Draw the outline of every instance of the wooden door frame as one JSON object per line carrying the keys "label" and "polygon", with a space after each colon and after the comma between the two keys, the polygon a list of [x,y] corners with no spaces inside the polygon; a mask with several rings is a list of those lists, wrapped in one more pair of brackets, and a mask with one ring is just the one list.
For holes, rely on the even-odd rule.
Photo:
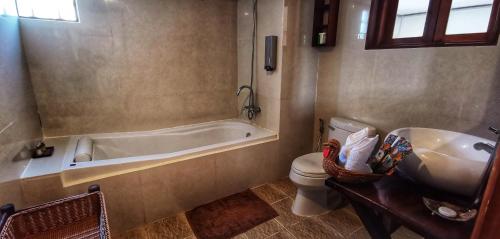
{"label": "wooden door frame", "polygon": [[500,137],[497,143],[495,154],[495,159],[486,188],[484,193],[479,212],[473,231],[471,238],[473,239],[494,238],[498,236],[498,228],[500,228],[500,188],[498,188],[500,185]]}

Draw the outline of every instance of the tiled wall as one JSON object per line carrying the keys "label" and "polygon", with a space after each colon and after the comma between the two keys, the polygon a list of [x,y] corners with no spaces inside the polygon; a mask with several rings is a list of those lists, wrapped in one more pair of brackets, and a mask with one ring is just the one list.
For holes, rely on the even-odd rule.
{"label": "tiled wall", "polygon": [[21,174],[28,161],[26,156],[27,150],[33,143],[33,141],[41,137],[41,132],[37,113],[36,105],[27,69],[21,42],[19,30],[19,26],[17,18],[0,16],[0,193],[0,203],[8,202],[12,202],[18,205],[22,202],[20,195],[20,189],[18,185],[18,181],[10,181],[18,178]]}
{"label": "tiled wall", "polygon": [[469,133],[484,137],[492,137],[487,131],[488,126],[500,126],[500,46],[404,49],[386,50],[364,50],[365,41],[358,38],[362,21],[362,13],[368,14],[371,0],[349,0],[341,2],[340,26],[338,33],[338,44],[334,49],[320,53],[319,77],[316,110],[316,117],[327,119],[333,115],[355,119],[374,125],[382,134],[398,128],[411,126],[437,128]]}
{"label": "tiled wall", "polygon": [[285,166],[282,170],[287,170],[286,173],[290,170],[291,164],[296,157],[311,152],[313,148],[311,143],[313,138],[314,116],[314,110],[317,75],[318,57],[319,51],[311,46],[314,5],[314,1],[306,0],[285,0],[286,21],[284,30],[286,38],[284,39],[283,56],[283,68],[281,88],[280,129],[280,156]]}
{"label": "tiled wall", "polygon": [[232,0],[155,0],[147,1],[125,0],[86,0],[78,1],[81,23],[73,23],[50,21],[21,20],[23,38],[32,79],[45,133],[48,136],[103,132],[147,130],[220,119],[237,117],[237,99],[234,94],[237,84],[236,21],[237,2]]}
{"label": "tiled wall", "polygon": [[120,232],[169,216],[224,197],[277,179],[280,166],[278,160],[270,160],[277,158],[277,141],[266,143],[178,162],[144,170],[106,178],[65,188],[62,185],[60,175],[52,175],[22,180],[23,196],[27,205],[33,205],[61,198],[86,192],[88,185],[99,184],[105,196],[112,233]]}
{"label": "tiled wall", "polygon": [[[257,103],[262,109],[262,113],[257,116],[256,121],[260,126],[277,131],[279,131],[279,123],[280,101],[282,74],[282,48],[278,46],[277,61],[277,69],[273,72],[267,72],[264,68],[265,36],[273,35],[278,36],[278,45],[282,43],[283,29],[283,14],[284,0],[275,0],[271,1],[259,0],[257,6],[258,17],[257,22],[256,54],[255,59],[256,63],[254,83],[254,87],[257,99]],[[253,26],[252,19],[252,0],[238,0],[238,86],[250,84],[252,42],[252,30]],[[241,94],[238,100],[240,110],[248,95],[246,90],[245,94]],[[239,117],[246,118],[246,114],[241,113]]]}
{"label": "tiled wall", "polygon": [[[260,0],[257,5],[258,15],[257,33],[256,76],[255,86],[258,103],[262,108],[262,113],[258,116],[256,121],[259,125],[279,132],[279,154],[275,161],[280,165],[278,175],[287,176],[292,162],[298,156],[312,152],[311,140],[313,136],[314,114],[314,104],[316,88],[318,51],[311,47],[311,37],[314,1],[306,0],[288,0],[270,1]],[[252,0],[238,0],[238,85],[249,84],[250,78],[252,19]],[[264,38],[269,35],[277,35],[279,41],[277,70],[273,72],[265,72],[264,67]],[[239,96],[239,105],[241,109],[246,96]],[[244,113],[241,117],[245,118]]]}
{"label": "tiled wall", "polygon": [[[268,93],[274,95],[278,111],[269,111],[276,115],[273,124],[281,130],[279,140],[170,164],[145,170],[102,179],[94,182],[63,188],[59,175],[23,180],[22,184],[25,201],[30,205],[84,192],[87,186],[94,183],[100,184],[107,201],[111,227],[114,232],[126,230],[184,210],[188,210],[201,204],[286,176],[290,169],[290,165],[294,158],[311,151],[315,83],[316,79],[317,51],[310,47],[310,26],[312,22],[312,1],[286,0],[275,6],[287,16],[279,18],[287,20],[286,27],[275,33],[286,35],[287,41],[280,51],[283,51],[283,76],[275,79],[271,77],[278,91],[273,91],[266,88],[262,90],[264,94]],[[260,5],[265,8],[272,7],[267,5]]]}
{"label": "tiled wall", "polygon": [[0,17],[0,120],[0,168],[3,168],[3,163],[10,163],[12,159],[21,149],[34,140],[41,137],[40,127],[37,112],[35,100],[23,52],[19,31],[19,26],[17,18],[9,17]]}

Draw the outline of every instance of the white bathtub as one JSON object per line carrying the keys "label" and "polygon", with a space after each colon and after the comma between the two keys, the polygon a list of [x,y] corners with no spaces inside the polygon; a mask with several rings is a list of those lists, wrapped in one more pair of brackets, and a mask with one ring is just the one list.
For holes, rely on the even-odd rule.
{"label": "white bathtub", "polygon": [[[278,135],[274,132],[240,120],[225,120],[144,132],[98,134],[71,136],[64,156],[61,175],[64,186],[70,186],[120,174],[136,171],[203,156],[220,152],[276,140]],[[90,137],[94,143],[92,161],[86,162],[74,162],[75,154],[78,140],[83,137]]]}

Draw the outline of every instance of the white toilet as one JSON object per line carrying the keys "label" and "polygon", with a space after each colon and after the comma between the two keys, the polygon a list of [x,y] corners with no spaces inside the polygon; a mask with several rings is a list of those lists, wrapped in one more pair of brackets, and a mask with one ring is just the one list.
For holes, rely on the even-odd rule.
{"label": "white toilet", "polygon": [[[325,181],[329,176],[324,170],[322,164],[323,160],[323,156],[321,152],[313,153],[301,156],[297,158],[293,161],[290,173],[290,179],[298,188],[296,197],[292,209],[293,213],[300,216],[313,216],[327,213],[341,202],[341,198],[339,194],[325,186]],[[375,136],[376,132],[374,127],[359,122],[335,117],[330,119],[328,139],[336,139],[343,145],[349,135],[367,127],[370,129],[370,136]]]}

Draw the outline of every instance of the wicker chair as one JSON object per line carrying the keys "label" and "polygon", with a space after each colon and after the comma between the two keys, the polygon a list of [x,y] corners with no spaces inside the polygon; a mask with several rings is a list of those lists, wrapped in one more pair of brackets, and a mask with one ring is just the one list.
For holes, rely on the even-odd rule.
{"label": "wicker chair", "polygon": [[0,208],[0,239],[41,238],[61,239],[69,238],[73,239],[94,238],[106,239],[111,237],[106,212],[105,201],[102,193],[98,185],[93,185],[89,187],[88,193],[73,196],[43,204],[15,212],[14,204],[7,204]]}

